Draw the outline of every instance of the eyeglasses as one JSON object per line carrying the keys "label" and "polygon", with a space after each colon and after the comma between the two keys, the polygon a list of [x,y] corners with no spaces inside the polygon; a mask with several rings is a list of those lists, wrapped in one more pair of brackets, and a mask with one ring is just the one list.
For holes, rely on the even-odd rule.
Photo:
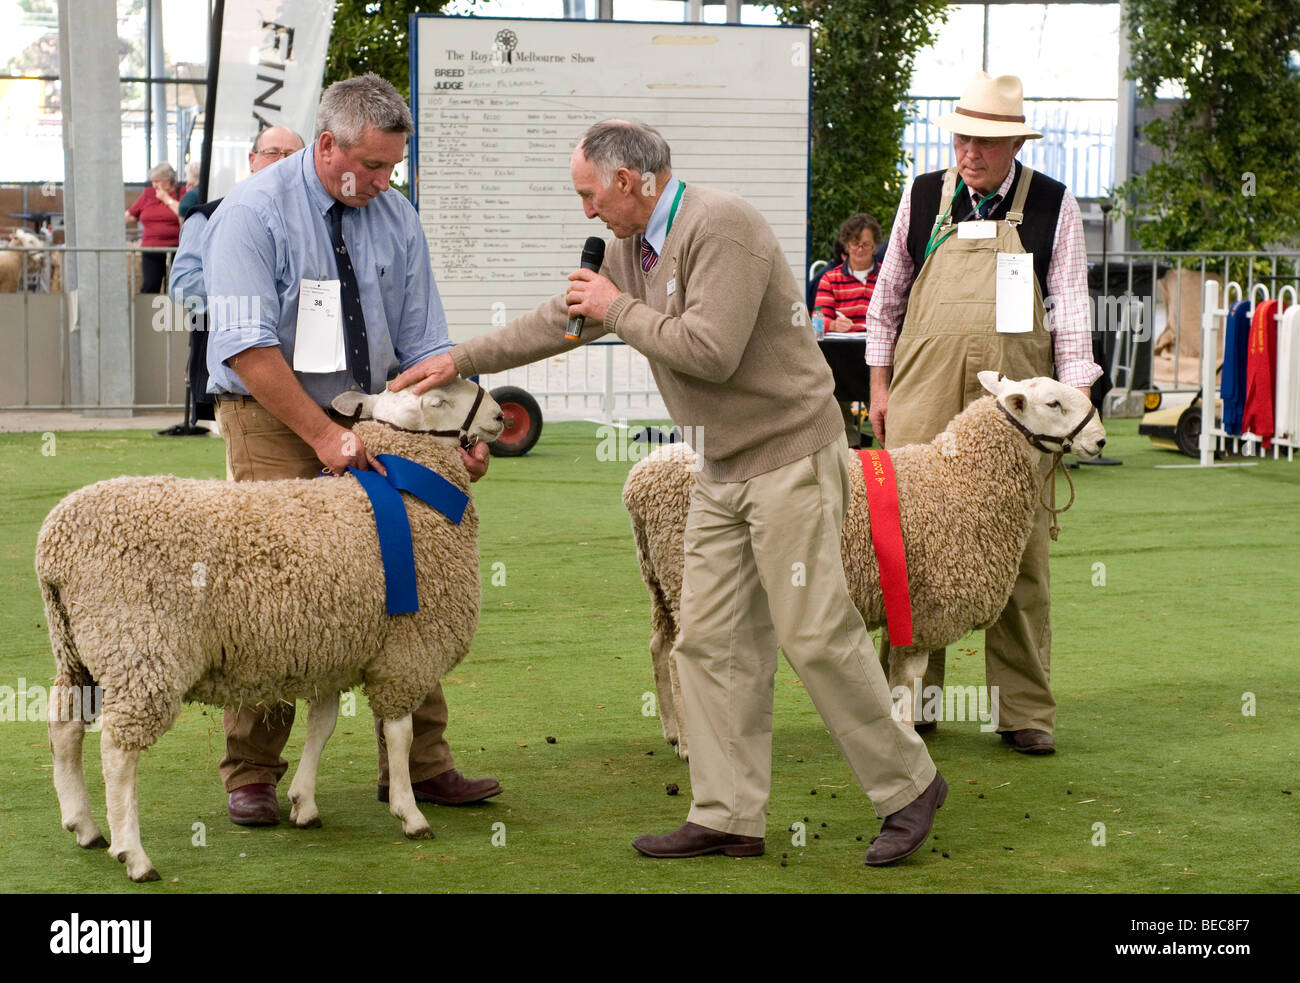
{"label": "eyeglasses", "polygon": [[851,249],[854,248],[874,251],[875,247],[875,242],[873,241],[868,242],[850,241],[846,246]]}
{"label": "eyeglasses", "polygon": [[283,150],[267,148],[253,151],[254,154],[268,159],[283,159],[297,152],[296,150]]}

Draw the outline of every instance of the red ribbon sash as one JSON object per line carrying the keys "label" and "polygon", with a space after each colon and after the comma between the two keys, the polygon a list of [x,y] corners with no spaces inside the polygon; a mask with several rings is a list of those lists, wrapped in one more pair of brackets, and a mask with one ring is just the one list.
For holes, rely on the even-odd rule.
{"label": "red ribbon sash", "polygon": [[913,628],[907,567],[901,528],[896,478],[889,455],[885,450],[859,450],[867,496],[872,542],[877,556],[890,645],[910,647],[913,643]]}

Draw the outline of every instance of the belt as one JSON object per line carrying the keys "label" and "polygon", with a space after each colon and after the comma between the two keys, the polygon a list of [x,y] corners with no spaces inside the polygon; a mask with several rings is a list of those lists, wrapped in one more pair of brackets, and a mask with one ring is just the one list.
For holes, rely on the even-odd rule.
{"label": "belt", "polygon": [[[214,399],[220,403],[228,403],[236,405],[252,406],[265,409],[254,397],[247,395],[222,393],[214,395]],[[357,421],[351,416],[342,414],[330,407],[320,407],[334,422],[344,424],[349,427]]]}

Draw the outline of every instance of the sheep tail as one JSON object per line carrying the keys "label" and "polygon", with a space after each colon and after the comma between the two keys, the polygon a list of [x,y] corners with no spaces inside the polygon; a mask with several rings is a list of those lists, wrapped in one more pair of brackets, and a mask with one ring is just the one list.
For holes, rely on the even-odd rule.
{"label": "sheep tail", "polygon": [[[90,670],[83,664],[78,653],[69,615],[57,584],[42,577],[40,583],[56,669],[54,688],[51,694],[51,705],[55,699],[71,700],[74,690],[77,695],[94,692],[96,682]],[[71,713],[71,708],[63,708],[66,712]]]}

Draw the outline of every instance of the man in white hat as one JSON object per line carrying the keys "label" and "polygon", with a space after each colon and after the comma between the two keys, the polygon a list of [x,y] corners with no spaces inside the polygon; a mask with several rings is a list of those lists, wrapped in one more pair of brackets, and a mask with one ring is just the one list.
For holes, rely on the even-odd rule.
{"label": "man in white hat", "polygon": [[[1086,392],[1102,371],[1092,360],[1084,236],[1077,200],[1064,186],[1014,160],[1025,140],[1043,136],[1025,125],[1020,78],[974,74],[953,111],[935,122],[953,132],[954,166],[919,176],[904,192],[866,319],[871,423],[886,449],[931,440],[960,410],[984,393],[976,377],[980,370],[997,370],[1014,379],[1049,375]],[[1051,637],[1047,513],[1040,508],[1011,598],[997,623],[986,631],[986,682],[998,692],[998,725],[1003,741],[1022,754],[1051,754],[1054,746],[1055,702],[1049,683]],[[924,686],[944,686],[944,650],[932,651]],[[916,721],[919,731],[933,730],[935,721]]]}

